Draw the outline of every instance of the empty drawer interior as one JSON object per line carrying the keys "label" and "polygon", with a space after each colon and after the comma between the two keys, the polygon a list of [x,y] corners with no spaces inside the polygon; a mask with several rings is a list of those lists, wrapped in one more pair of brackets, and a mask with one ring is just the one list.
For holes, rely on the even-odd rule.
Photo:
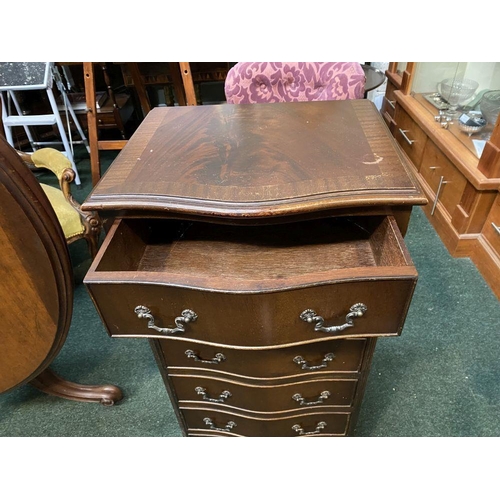
{"label": "empty drawer interior", "polygon": [[404,266],[412,264],[394,219],[382,216],[378,217],[332,218],[277,225],[253,226],[238,226],[163,219],[140,220],[128,219],[117,221],[110,234],[111,240],[98,260],[95,272],[133,271],[200,276],[224,276],[228,278],[279,279],[305,274],[351,268],[385,266]]}

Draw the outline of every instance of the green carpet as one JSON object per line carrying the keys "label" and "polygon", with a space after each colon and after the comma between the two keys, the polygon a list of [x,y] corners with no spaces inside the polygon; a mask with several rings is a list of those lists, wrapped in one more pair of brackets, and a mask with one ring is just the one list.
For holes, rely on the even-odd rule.
{"label": "green carpet", "polygon": [[[419,207],[413,213],[406,241],[420,276],[401,338],[382,339],[378,342],[356,431],[356,436],[500,436],[500,304],[469,259],[452,259]],[[180,430],[147,341],[138,339],[109,339],[82,282],[90,262],[84,241],[70,246],[76,281],[73,321],[67,341],[52,366],[58,374],[71,381],[89,384],[112,383],[121,387],[124,393],[123,401],[112,407],[68,401],[43,394],[27,385],[0,396],[0,436],[181,436]],[[82,201],[90,190],[90,169],[87,154],[79,153],[77,166],[82,180],[82,188],[74,190],[75,197]],[[111,162],[116,153],[104,151],[101,155],[104,168]]]}

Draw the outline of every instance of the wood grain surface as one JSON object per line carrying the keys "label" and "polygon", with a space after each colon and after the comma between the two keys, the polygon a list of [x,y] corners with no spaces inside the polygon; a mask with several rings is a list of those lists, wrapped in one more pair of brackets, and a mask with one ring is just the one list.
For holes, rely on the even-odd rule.
{"label": "wood grain surface", "polygon": [[[87,199],[83,208],[99,210],[116,218],[84,281],[111,337],[148,337],[184,435],[243,435],[250,436],[345,435],[352,431],[358,414],[377,337],[400,335],[418,275],[403,240],[412,206],[427,203],[409,167],[409,162],[372,103],[366,100],[160,108],[152,110]],[[301,390],[309,401],[325,390],[331,391],[332,401],[323,407],[297,407],[293,395]],[[199,383],[214,396],[226,389],[235,394],[234,404],[202,401],[195,390]],[[342,328],[323,330],[300,314],[311,308],[329,325]],[[368,310],[347,327],[347,315],[355,303],[364,303]],[[184,309],[190,309],[198,315],[179,329],[172,329]],[[137,315],[136,306],[146,306],[152,316]],[[324,379],[329,379],[329,389],[322,389]]]}
{"label": "wood grain surface", "polygon": [[147,210],[241,218],[265,217],[346,207],[425,204],[426,200],[412,176],[405,160],[377,110],[369,100],[238,105],[212,105],[196,107],[155,108],[149,114],[86,201],[85,208],[141,213]]}
{"label": "wood grain surface", "polygon": [[1,320],[0,341],[0,394],[33,379],[50,364],[64,343],[71,320],[73,289],[71,264],[64,236],[54,213],[38,182],[16,153],[4,140],[0,138],[0,313]]}

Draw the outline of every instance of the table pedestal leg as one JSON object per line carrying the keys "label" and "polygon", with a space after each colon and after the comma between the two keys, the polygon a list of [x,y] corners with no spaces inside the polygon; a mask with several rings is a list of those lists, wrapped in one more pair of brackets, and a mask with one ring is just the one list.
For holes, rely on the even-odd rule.
{"label": "table pedestal leg", "polygon": [[47,394],[67,399],[83,402],[97,402],[109,407],[123,398],[122,391],[117,386],[111,385],[86,385],[70,382],[61,378],[49,368],[47,368],[29,383],[34,387]]}

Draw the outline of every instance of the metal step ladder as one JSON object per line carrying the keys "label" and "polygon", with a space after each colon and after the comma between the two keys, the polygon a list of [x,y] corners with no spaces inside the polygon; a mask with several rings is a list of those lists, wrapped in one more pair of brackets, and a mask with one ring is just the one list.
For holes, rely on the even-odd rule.
{"label": "metal step ladder", "polygon": [[[15,148],[12,127],[23,127],[32,149],[34,152],[40,147],[52,145],[62,145],[66,156],[70,161],[75,174],[75,183],[80,186],[81,182],[74,160],[73,144],[84,144],[90,155],[89,143],[67,96],[67,90],[57,68],[54,63],[40,62],[18,62],[8,63],[0,63],[0,95],[2,111],[2,120],[6,139],[9,144]],[[52,113],[40,115],[25,114],[16,96],[18,91],[46,90]],[[30,128],[43,125],[57,126],[61,140],[46,142],[35,141]],[[60,93],[64,104],[67,133],[53,91],[54,83]],[[70,117],[73,122],[81,139],[74,142],[71,134],[70,123]]]}

